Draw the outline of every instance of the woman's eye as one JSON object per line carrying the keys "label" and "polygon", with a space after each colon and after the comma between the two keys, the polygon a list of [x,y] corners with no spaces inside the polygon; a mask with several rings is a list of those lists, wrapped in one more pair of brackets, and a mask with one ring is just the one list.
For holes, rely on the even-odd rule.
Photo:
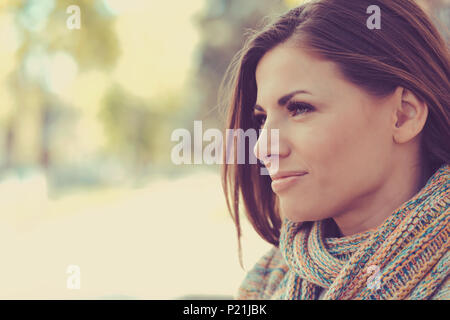
{"label": "woman's eye", "polygon": [[[298,102],[292,102],[288,104],[287,108],[290,112],[292,116],[295,116],[301,114],[310,112],[314,110],[314,107],[306,103]],[[303,111],[305,112],[300,112]]]}
{"label": "woman's eye", "polygon": [[[288,111],[292,114],[290,115],[295,116],[302,114],[311,112],[316,109],[311,105],[306,103],[300,102],[290,102],[287,107]],[[255,124],[257,128],[261,128],[264,124],[266,120],[266,115],[264,114],[254,114],[254,118]]]}

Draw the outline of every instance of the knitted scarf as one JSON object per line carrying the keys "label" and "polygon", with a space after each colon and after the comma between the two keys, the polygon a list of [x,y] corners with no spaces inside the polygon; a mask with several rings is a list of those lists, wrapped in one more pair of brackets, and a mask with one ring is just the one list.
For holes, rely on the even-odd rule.
{"label": "knitted scarf", "polygon": [[[449,268],[448,237],[450,232],[449,197],[450,165],[444,165],[430,178],[425,186],[412,198],[403,204],[379,227],[356,235],[339,238],[324,238],[324,221],[296,223],[283,218],[279,248],[289,268],[285,283],[286,288],[280,298],[285,299],[316,299],[321,288],[327,290],[323,299],[404,299],[416,288],[416,298],[429,298],[447,278]],[[419,290],[415,287],[421,282]]]}

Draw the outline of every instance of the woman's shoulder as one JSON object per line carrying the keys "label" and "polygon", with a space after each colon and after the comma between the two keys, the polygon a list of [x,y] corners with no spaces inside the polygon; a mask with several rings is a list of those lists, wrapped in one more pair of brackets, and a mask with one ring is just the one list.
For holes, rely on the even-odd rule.
{"label": "woman's shoulder", "polygon": [[246,275],[238,290],[238,293],[236,297],[237,300],[251,300],[270,299],[280,294],[280,290],[282,289],[282,282],[289,268],[286,264],[284,259],[278,247],[272,246],[255,264]]}

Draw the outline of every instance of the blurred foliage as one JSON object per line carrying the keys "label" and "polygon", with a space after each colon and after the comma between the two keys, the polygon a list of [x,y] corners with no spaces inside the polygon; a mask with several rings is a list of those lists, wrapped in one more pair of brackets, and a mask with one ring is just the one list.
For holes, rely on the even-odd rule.
{"label": "blurred foliage", "polygon": [[130,158],[136,167],[140,167],[147,163],[154,161],[152,154],[155,150],[156,140],[162,138],[154,133],[161,129],[162,119],[161,115],[148,107],[148,101],[127,94],[122,88],[115,86],[109,90],[105,97],[104,108],[101,110],[100,117],[104,120],[110,140],[110,147],[112,152],[120,154]]}
{"label": "blurred foliage", "polygon": [[196,86],[203,89],[203,98],[198,112],[195,116],[196,119],[201,119],[205,121],[206,126],[223,128],[224,123],[224,119],[218,117],[218,88],[227,68],[233,57],[241,48],[244,43],[245,37],[245,33],[249,30],[261,26],[268,17],[272,17],[285,11],[287,8],[286,2],[279,0],[248,0],[244,1],[232,0],[209,0],[206,4],[206,9],[203,15],[197,17],[196,21],[201,37],[201,43],[198,50],[199,54],[198,68],[196,80]]}
{"label": "blurred foliage", "polygon": [[77,4],[82,6],[83,28],[75,31],[66,27],[67,14],[65,9],[74,2],[67,0],[28,0],[9,3],[7,14],[14,15],[15,27],[20,37],[21,45],[15,54],[17,65],[7,77],[6,85],[11,93],[13,106],[10,113],[5,115],[2,122],[5,130],[4,167],[27,166],[38,164],[47,169],[51,166],[54,159],[59,158],[56,153],[65,151],[52,148],[58,144],[58,138],[62,134],[54,130],[60,127],[58,122],[64,122],[70,127],[70,122],[76,119],[76,112],[70,112],[72,101],[65,101],[58,97],[61,81],[72,74],[95,69],[106,71],[113,67],[119,55],[118,43],[113,27],[114,20],[111,16],[100,14],[98,10],[98,1],[78,1]]}
{"label": "blurred foliage", "polygon": [[[101,2],[89,0],[78,0],[75,2],[71,0],[59,0],[55,1],[41,0],[22,1],[22,5],[18,8],[19,12],[17,18],[24,34],[24,44],[18,53],[19,59],[23,59],[26,54],[37,44],[46,47],[48,53],[60,51],[64,51],[73,56],[77,62],[78,66],[81,71],[87,70],[90,68],[96,68],[106,70],[111,69],[115,64],[119,55],[119,43],[114,28],[114,20],[112,16],[102,12]],[[74,3],[82,8],[82,28],[75,30],[68,29],[66,25],[66,21],[70,15],[65,10]],[[48,2],[51,11],[45,19],[45,27],[39,31],[38,22],[35,23],[29,22],[38,19],[34,17],[37,6],[42,6],[41,2]]]}

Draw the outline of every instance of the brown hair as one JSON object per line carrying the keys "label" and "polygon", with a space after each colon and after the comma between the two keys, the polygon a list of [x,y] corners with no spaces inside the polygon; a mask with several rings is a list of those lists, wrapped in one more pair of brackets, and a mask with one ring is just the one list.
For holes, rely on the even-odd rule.
{"label": "brown hair", "polygon": [[[252,109],[256,101],[257,89],[255,77],[256,66],[264,54],[276,46],[288,40],[304,46],[320,56],[336,63],[347,80],[360,87],[370,94],[381,97],[393,93],[398,85],[408,89],[427,104],[429,111],[427,120],[423,129],[422,154],[424,161],[424,173],[428,177],[444,164],[449,163],[450,117],[449,49],[430,19],[413,0],[316,0],[297,7],[278,17],[259,31],[252,30],[243,48],[235,55],[222,81],[219,93],[219,103],[224,103],[228,111],[226,129],[258,129]],[[241,195],[247,217],[261,238],[278,247],[281,223],[275,194],[271,190],[269,176],[259,174],[261,164],[224,164],[222,168],[222,182],[228,208],[237,230],[239,258],[242,267],[241,232],[239,212],[239,202]],[[370,5],[378,5],[381,10],[381,29],[370,30],[365,23],[370,15],[365,12]]]}

